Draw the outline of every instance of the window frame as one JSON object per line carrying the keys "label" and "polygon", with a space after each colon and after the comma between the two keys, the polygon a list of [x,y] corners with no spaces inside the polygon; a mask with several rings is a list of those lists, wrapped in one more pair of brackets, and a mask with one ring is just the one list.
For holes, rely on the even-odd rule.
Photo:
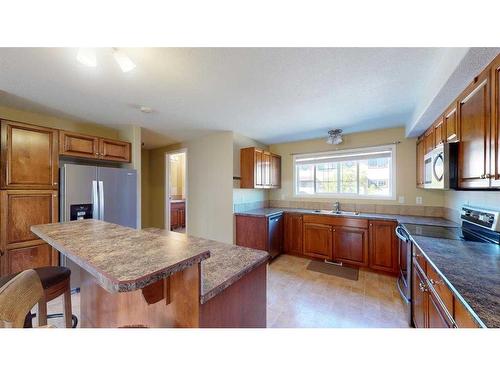
{"label": "window frame", "polygon": [[[346,149],[314,153],[310,153],[294,154],[292,159],[293,179],[293,196],[299,198],[335,198],[354,199],[377,200],[396,200],[397,192],[397,178],[396,176],[397,160],[396,144],[388,144],[388,145],[359,148]],[[297,174],[296,159],[304,157],[338,155],[363,152],[380,152],[382,151],[390,151],[392,156],[390,165],[391,187],[390,195],[386,196],[378,195],[366,195],[342,193],[316,193],[312,194],[300,193],[297,192]],[[359,168],[357,168],[357,174],[358,188],[359,186]],[[314,177],[316,174],[316,168],[314,168]],[[314,179],[313,184],[314,186],[316,182]]]}

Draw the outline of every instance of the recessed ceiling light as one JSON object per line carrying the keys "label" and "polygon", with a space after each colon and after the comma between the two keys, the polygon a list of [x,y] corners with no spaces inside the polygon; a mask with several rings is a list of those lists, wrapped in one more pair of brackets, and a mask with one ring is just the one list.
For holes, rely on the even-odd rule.
{"label": "recessed ceiling light", "polygon": [[113,55],[115,60],[122,70],[123,72],[127,72],[133,70],[136,66],[132,60],[123,52],[122,51],[115,48],[113,50]]}
{"label": "recessed ceiling light", "polygon": [[153,111],[154,110],[150,107],[146,106],[141,106],[140,109],[141,112],[146,113],[152,113]]}
{"label": "recessed ceiling light", "polygon": [[77,60],[82,64],[91,67],[96,67],[97,65],[97,61],[96,57],[95,50],[91,48],[79,48],[77,55]]}

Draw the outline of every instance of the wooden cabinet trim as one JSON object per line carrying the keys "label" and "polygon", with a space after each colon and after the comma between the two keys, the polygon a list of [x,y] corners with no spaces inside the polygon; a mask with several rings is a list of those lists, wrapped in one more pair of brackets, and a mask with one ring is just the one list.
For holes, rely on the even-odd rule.
{"label": "wooden cabinet trim", "polygon": [[[60,149],[59,151],[60,155],[76,157],[80,157],[93,159],[97,159],[99,156],[99,138],[95,136],[87,135],[84,134],[61,130],[59,133],[59,137]],[[87,141],[89,147],[86,151],[83,145],[77,149],[72,148],[72,141],[74,140]]]}
{"label": "wooden cabinet trim", "polygon": [[[104,160],[115,161],[119,161],[127,163],[131,163],[131,144],[128,142],[117,140],[105,138],[99,138],[99,158]],[[109,146],[113,151],[112,145],[115,148],[121,148],[122,154],[114,154],[107,150]]]}

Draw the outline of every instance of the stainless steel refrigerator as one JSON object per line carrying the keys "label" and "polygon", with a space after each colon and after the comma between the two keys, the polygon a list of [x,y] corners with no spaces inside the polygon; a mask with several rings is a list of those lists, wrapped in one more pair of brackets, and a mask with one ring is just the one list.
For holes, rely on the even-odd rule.
{"label": "stainless steel refrigerator", "polygon": [[[137,229],[137,174],[135,170],[131,169],[65,163],[60,168],[60,218],[61,222],[66,221],[93,218]],[[80,288],[80,268],[61,254],[61,265],[71,268],[71,288]]]}

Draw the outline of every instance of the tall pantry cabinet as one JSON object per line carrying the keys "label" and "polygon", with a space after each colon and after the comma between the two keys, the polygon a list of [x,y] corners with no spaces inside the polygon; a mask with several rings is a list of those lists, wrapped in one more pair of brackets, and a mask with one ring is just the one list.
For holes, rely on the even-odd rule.
{"label": "tall pantry cabinet", "polygon": [[0,139],[0,275],[10,274],[29,268],[58,264],[58,256],[57,252],[31,232],[30,227],[34,225],[58,222],[58,130],[6,120],[1,120]]}

